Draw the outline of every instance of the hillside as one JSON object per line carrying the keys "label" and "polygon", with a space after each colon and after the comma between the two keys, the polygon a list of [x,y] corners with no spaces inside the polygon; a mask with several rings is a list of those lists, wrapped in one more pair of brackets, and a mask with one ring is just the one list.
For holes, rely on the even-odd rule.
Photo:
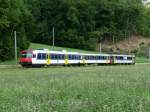
{"label": "hillside", "polygon": [[[130,52],[134,53],[135,50],[139,52],[142,52],[139,50],[143,50],[142,48],[146,49],[145,50],[150,47],[150,38],[147,38],[139,36],[133,36],[130,38],[122,41],[116,42],[118,43],[114,42],[114,46],[112,41],[104,41],[102,45],[102,49],[105,51],[109,51],[109,49],[114,49],[114,52],[120,53],[125,52]],[[144,51],[147,52],[149,51]]]}
{"label": "hillside", "polygon": [[29,49],[36,49],[45,48],[51,50],[60,51],[64,50],[72,52],[78,52],[91,53],[96,53],[98,52],[90,51],[82,50],[78,49],[68,48],[62,47],[58,47],[54,46],[56,47],[47,45],[35,43],[31,43]]}

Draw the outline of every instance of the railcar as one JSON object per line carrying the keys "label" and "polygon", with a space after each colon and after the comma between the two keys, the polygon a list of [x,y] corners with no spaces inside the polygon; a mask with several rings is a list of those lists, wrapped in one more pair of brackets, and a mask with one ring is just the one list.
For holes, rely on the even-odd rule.
{"label": "railcar", "polygon": [[51,51],[47,49],[38,49],[36,50],[27,50],[21,51],[20,55],[20,59],[19,63],[24,67],[37,66],[42,66],[59,65],[78,65],[99,64],[97,65],[108,64],[112,65],[115,64],[135,64],[135,56],[133,55],[125,55],[107,54],[96,54],[80,53],[76,52],[58,51]]}

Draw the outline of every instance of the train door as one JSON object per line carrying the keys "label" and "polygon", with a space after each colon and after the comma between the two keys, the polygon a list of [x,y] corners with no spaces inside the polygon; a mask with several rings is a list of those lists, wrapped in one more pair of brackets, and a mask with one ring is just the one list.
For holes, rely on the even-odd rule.
{"label": "train door", "polygon": [[136,60],[134,56],[132,58],[132,64],[135,64],[136,62]]}
{"label": "train door", "polygon": [[69,61],[68,58],[68,54],[66,52],[65,57],[65,65],[68,65]]}
{"label": "train door", "polygon": [[47,53],[47,65],[50,65],[51,63],[50,55],[51,54]]}
{"label": "train door", "polygon": [[114,64],[114,56],[110,56],[110,64]]}
{"label": "train door", "polygon": [[83,55],[81,55],[80,60],[80,64],[85,64],[85,56]]}
{"label": "train door", "polygon": [[83,64],[87,64],[86,63],[85,57],[87,56],[82,56],[83,60]]}

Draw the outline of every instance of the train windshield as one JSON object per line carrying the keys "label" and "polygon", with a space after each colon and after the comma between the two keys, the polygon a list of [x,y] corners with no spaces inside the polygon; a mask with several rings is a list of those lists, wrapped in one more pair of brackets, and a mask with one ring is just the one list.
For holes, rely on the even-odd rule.
{"label": "train windshield", "polygon": [[27,53],[22,53],[21,56],[23,58],[32,58],[32,53],[25,52]]}

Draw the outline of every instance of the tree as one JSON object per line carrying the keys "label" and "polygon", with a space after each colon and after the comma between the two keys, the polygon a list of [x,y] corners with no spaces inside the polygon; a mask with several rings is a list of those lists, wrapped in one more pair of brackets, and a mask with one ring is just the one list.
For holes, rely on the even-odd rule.
{"label": "tree", "polygon": [[1,39],[0,40],[0,60],[2,61],[6,60],[11,59],[14,57],[14,42],[13,33],[16,29],[17,32],[19,32],[18,37],[17,44],[18,42],[18,50],[22,50],[28,48],[29,44],[29,42],[26,36],[26,28],[25,30],[26,25],[25,23],[27,22],[26,19],[27,18],[30,16],[27,8],[26,8],[24,3],[23,0],[0,0],[0,22],[0,35]]}

